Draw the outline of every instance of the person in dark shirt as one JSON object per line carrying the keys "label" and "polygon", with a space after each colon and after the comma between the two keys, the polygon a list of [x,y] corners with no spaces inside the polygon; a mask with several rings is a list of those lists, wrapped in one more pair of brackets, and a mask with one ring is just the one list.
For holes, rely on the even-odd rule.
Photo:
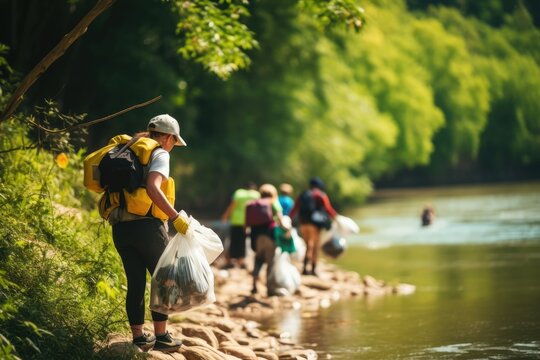
{"label": "person in dark shirt", "polygon": [[[312,275],[317,276],[316,270],[321,233],[322,229],[327,228],[331,221],[337,216],[337,212],[333,208],[327,195],[324,191],[324,183],[320,178],[316,177],[309,180],[309,189],[306,190],[296,198],[293,208],[289,215],[292,219],[298,216],[299,227],[300,233],[306,243],[306,251],[302,275]],[[308,266],[311,262],[311,268],[308,272]]]}

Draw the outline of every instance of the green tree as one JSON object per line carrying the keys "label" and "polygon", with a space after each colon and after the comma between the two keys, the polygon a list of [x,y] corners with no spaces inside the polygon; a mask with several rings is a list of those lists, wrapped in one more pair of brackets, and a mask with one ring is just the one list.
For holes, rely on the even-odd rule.
{"label": "green tree", "polygon": [[432,160],[438,167],[440,162],[447,166],[456,166],[460,159],[475,159],[480,145],[479,138],[486,124],[489,101],[488,83],[485,79],[476,74],[472,62],[472,58],[463,39],[450,34],[438,23],[434,20],[418,21],[414,27],[414,34],[422,45],[422,51],[418,54],[418,61],[428,68],[435,97],[435,104],[444,112],[446,124],[437,135],[435,139],[436,150]]}
{"label": "green tree", "polygon": [[540,163],[540,121],[538,117],[540,92],[540,69],[537,63],[529,57],[517,55],[513,58],[485,67],[490,75],[494,94],[489,117],[489,123],[482,137],[481,162],[490,169],[502,174],[524,167],[526,168]]}
{"label": "green tree", "polygon": [[362,84],[375,97],[378,110],[389,115],[399,129],[396,145],[387,161],[389,170],[396,171],[404,167],[408,168],[428,163],[433,149],[432,136],[443,124],[443,115],[434,102],[434,95],[429,82],[430,72],[416,59],[416,54],[422,50],[422,45],[411,32],[414,19],[409,16],[398,3],[388,10],[377,8],[367,8],[376,23],[385,25],[368,29],[362,38],[348,43],[348,49],[352,56],[350,61],[354,71],[356,81]]}
{"label": "green tree", "polygon": [[480,135],[480,150],[479,165],[503,176],[509,169],[529,168],[539,160],[536,155],[538,132],[538,118],[533,115],[539,95],[536,86],[538,70],[538,44],[540,44],[540,33],[535,27],[525,7],[517,7],[514,13],[506,15],[506,25],[499,29],[495,29],[480,22],[466,19],[454,10],[440,9],[431,12],[448,30],[465,41],[475,72],[489,84],[489,105],[485,130]]}

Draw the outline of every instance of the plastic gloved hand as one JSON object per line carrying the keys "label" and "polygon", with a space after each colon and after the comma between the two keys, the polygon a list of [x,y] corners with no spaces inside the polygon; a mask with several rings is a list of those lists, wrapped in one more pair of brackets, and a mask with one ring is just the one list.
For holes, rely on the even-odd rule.
{"label": "plastic gloved hand", "polygon": [[172,220],[173,225],[177,231],[179,233],[185,235],[189,227],[189,224],[179,213],[173,221]]}

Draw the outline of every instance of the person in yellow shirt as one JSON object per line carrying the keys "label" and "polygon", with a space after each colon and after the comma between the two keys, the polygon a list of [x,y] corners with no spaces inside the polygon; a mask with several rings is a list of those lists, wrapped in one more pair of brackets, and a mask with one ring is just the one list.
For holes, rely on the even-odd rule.
{"label": "person in yellow shirt", "polygon": [[249,201],[257,199],[260,197],[256,184],[252,182],[248,182],[244,187],[238,189],[233,193],[232,198],[227,208],[221,216],[222,222],[225,223],[230,220],[230,242],[227,254],[226,253],[227,263],[223,268],[233,268],[235,264],[241,268],[246,268],[245,262],[246,250],[246,237],[245,214],[246,205]]}

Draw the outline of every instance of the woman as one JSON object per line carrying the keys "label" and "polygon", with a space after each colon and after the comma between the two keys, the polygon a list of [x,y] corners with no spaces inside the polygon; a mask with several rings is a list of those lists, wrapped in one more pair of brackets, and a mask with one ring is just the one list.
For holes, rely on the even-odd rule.
{"label": "woman", "polygon": [[294,204],[294,199],[292,198],[293,190],[293,186],[287,183],[282,183],[279,187],[279,191],[280,193],[278,198],[283,210],[283,215],[287,215],[288,216]]}
{"label": "woman", "polygon": [[[324,191],[324,183],[320,178],[316,177],[310,179],[309,185],[310,189],[306,190],[297,198],[289,216],[293,219],[298,213],[298,219],[300,226],[300,233],[306,243],[306,254],[304,260],[303,275],[312,275],[317,276],[316,270],[321,231],[330,224],[330,220],[336,217],[337,213],[333,208],[327,195]],[[306,269],[311,261],[311,270]],[[328,219],[319,219],[325,215]],[[314,215],[318,215],[317,219]]]}
{"label": "woman", "polygon": [[[141,138],[155,147],[150,154],[150,160],[145,169],[146,176],[145,189],[141,188],[131,196],[125,196],[125,207],[121,205],[111,210],[108,219],[112,226],[114,244],[122,260],[127,279],[128,286],[126,300],[126,309],[133,337],[133,343],[145,351],[151,348],[164,352],[172,352],[178,350],[182,342],[172,338],[167,329],[167,315],[151,311],[155,336],[143,332],[145,307],[146,271],[153,273],[159,259],[169,241],[165,221],[170,218],[177,231],[185,234],[188,228],[188,224],[173,207],[174,199],[170,202],[165,194],[175,191],[168,186],[174,186],[174,182],[169,177],[169,154],[175,146],[186,146],[185,141],[180,137],[178,121],[167,114],[154,117],[149,121],[148,132],[137,134],[134,139]],[[148,198],[152,201],[150,207],[142,216],[128,211],[134,204]],[[153,139],[157,144],[147,140],[146,138]]]}
{"label": "woman", "polygon": [[[259,201],[265,202],[271,209],[272,216],[266,223],[250,227],[251,248],[255,253],[255,258],[253,272],[253,281],[252,294],[258,293],[257,285],[259,274],[262,267],[266,262],[267,268],[266,272],[267,276],[271,273],[276,246],[274,232],[276,226],[281,226],[282,222],[282,209],[278,199],[277,189],[272,184],[263,184],[259,189],[261,199]],[[272,295],[270,292],[268,295]]]}

